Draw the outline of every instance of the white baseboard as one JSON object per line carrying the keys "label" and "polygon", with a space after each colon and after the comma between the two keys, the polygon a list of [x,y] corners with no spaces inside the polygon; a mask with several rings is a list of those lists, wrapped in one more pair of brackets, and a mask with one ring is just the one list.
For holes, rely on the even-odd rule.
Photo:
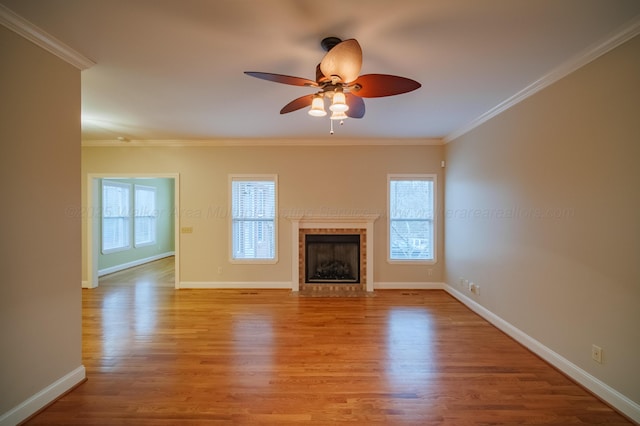
{"label": "white baseboard", "polygon": [[452,286],[445,283],[443,287],[448,293],[479,315],[534,353],[558,369],[610,405],[634,421],[640,424],[640,405],[614,389],[525,333],[500,317],[496,315]]}
{"label": "white baseboard", "polygon": [[171,256],[175,256],[175,251],[170,251],[142,259],[140,259],[122,264],[98,270],[98,277],[117,272],[133,267]]}
{"label": "white baseboard", "polygon": [[442,290],[444,287],[444,283],[438,282],[374,282],[374,290],[378,289],[381,290],[385,289],[390,290],[412,290],[410,289],[419,290]]}
{"label": "white baseboard", "polygon": [[90,288],[89,286],[89,282],[87,280],[83,280],[81,283],[81,287],[84,288]]}
{"label": "white baseboard", "polygon": [[292,282],[264,282],[260,281],[244,282],[225,282],[209,281],[205,282],[183,281],[179,284],[179,289],[292,289]]}
{"label": "white baseboard", "polygon": [[14,426],[28,418],[40,410],[83,381],[86,377],[85,366],[81,366],[72,371],[32,396],[4,414],[0,415],[0,426]]}

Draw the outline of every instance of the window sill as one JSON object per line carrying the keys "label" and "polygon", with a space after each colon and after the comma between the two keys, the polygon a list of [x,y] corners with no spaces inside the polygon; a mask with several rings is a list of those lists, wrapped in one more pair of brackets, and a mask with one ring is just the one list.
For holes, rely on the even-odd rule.
{"label": "window sill", "polygon": [[387,259],[387,263],[389,264],[402,265],[433,265],[437,263],[438,262],[434,259],[428,260],[419,260],[415,259],[415,260],[411,259],[407,260],[391,259]]}
{"label": "window sill", "polygon": [[270,264],[274,264],[278,263],[278,259],[229,259],[229,263],[234,264],[261,264],[265,265]]}

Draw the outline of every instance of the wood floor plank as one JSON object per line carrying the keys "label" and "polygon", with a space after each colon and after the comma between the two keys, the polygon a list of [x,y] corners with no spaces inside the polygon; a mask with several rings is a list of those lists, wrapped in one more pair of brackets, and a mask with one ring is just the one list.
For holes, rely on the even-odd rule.
{"label": "wood floor plank", "polygon": [[172,283],[172,257],[144,267],[108,276],[97,289],[83,290],[83,360],[89,380],[31,419],[27,424],[102,425],[127,424],[143,425],[288,424],[328,425],[344,423],[368,425],[590,424],[629,425],[629,421],[442,291],[376,291],[374,297],[334,298],[299,297],[286,290],[175,290],[167,285]]}

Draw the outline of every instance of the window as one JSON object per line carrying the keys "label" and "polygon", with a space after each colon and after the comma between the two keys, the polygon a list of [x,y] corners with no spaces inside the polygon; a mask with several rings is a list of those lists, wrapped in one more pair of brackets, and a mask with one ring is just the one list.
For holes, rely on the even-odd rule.
{"label": "window", "polygon": [[388,209],[389,248],[388,255],[390,261],[406,261],[429,262],[435,261],[434,248],[434,225],[435,175],[388,175],[388,198],[389,202]]}
{"label": "window", "polygon": [[264,176],[244,176],[236,175],[231,177],[232,235],[231,260],[240,260],[276,261],[276,222],[275,218],[276,206],[276,175]]}
{"label": "window", "polygon": [[112,181],[103,181],[102,186],[102,252],[105,253],[122,250],[130,248],[130,191],[131,185]]}
{"label": "window", "polygon": [[134,225],[134,243],[136,247],[154,244],[156,240],[156,188],[147,186],[135,185],[134,214],[135,212]]}

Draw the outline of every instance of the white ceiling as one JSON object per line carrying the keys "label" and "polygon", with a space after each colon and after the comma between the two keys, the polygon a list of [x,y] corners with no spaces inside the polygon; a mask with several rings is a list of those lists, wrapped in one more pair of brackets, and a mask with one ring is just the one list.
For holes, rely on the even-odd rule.
{"label": "white ceiling", "polygon": [[280,116],[279,110],[293,98],[312,93],[314,89],[279,84],[245,76],[242,71],[261,71],[315,79],[315,68],[325,53],[319,45],[323,37],[357,38],[364,52],[361,74],[374,73],[394,74],[419,81],[423,86],[416,91],[392,97],[365,99],[366,115],[361,120],[349,119],[335,132],[344,138],[443,138],[456,133],[546,75],[568,65],[639,18],[640,0],[195,0],[0,0],[5,6],[97,64],[82,72],[83,140],[115,139],[120,136],[133,140],[271,138],[329,138],[329,118],[310,118],[305,109]]}

